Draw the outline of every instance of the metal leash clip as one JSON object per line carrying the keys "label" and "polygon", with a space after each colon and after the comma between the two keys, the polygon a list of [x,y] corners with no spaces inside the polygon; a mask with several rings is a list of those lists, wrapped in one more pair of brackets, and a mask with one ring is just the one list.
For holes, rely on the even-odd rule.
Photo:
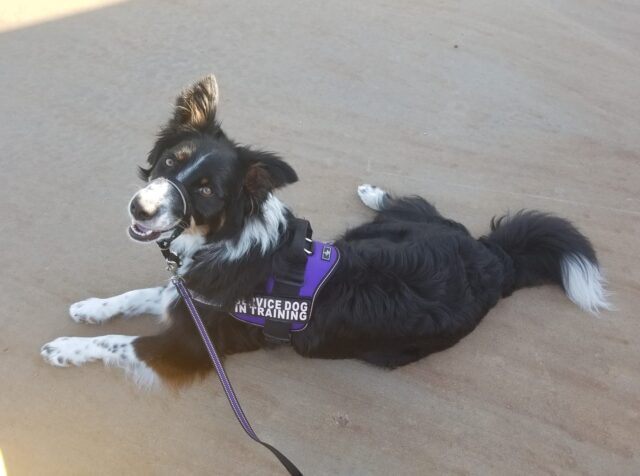
{"label": "metal leash clip", "polygon": [[170,260],[166,260],[166,267],[167,271],[171,273],[172,276],[177,276],[177,271],[179,267],[178,263],[174,261]]}

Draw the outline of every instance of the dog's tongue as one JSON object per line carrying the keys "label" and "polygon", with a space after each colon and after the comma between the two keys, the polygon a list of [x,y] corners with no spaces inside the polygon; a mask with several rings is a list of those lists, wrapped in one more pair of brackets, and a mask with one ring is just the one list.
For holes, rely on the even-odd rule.
{"label": "dog's tongue", "polygon": [[140,225],[133,223],[128,230],[129,236],[133,239],[137,241],[145,242],[154,240],[158,238],[161,234],[161,232],[151,230],[147,229]]}

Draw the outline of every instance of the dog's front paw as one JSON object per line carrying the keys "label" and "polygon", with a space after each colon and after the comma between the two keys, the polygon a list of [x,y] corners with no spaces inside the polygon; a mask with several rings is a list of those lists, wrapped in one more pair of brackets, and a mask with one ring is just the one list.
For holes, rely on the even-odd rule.
{"label": "dog's front paw", "polygon": [[70,316],[75,322],[82,323],[97,324],[108,320],[118,314],[118,310],[110,303],[108,299],[90,298],[83,301],[77,302],[71,305],[69,309]]}
{"label": "dog's front paw", "polygon": [[362,202],[368,207],[374,210],[379,211],[385,207],[385,203],[389,200],[390,196],[386,191],[376,186],[368,184],[363,184],[358,187],[357,192]]}
{"label": "dog's front paw", "polygon": [[90,346],[89,339],[76,337],[60,337],[42,346],[41,351],[41,355],[46,362],[54,366],[61,367],[66,367],[70,365],[80,365],[88,361],[87,352]]}

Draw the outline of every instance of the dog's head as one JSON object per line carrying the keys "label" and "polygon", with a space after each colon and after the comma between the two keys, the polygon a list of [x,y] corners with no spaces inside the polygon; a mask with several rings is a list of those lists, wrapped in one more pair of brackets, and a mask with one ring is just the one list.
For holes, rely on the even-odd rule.
{"label": "dog's head", "polygon": [[148,157],[149,168],[140,168],[140,176],[149,183],[134,195],[130,202],[129,210],[133,223],[129,230],[130,237],[138,241],[151,241],[168,235],[184,221],[186,203],[189,203],[190,228],[213,239],[230,237],[239,232],[248,217],[261,213],[262,205],[274,189],[296,181],[298,176],[289,165],[273,154],[238,145],[227,138],[216,119],[218,89],[215,77],[211,75],[195,83],[177,98],[173,116],[162,130]]}

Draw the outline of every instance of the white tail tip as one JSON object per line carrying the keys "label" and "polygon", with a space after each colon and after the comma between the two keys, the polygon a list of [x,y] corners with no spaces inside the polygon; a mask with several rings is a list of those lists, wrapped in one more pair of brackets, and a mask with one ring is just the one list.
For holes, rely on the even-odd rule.
{"label": "white tail tip", "polygon": [[578,254],[567,254],[562,259],[561,266],[562,280],[565,291],[568,297],[577,305],[584,310],[596,315],[603,309],[609,310],[612,308],[608,300],[608,294],[604,287],[605,281],[598,266],[590,261],[582,255]]}

